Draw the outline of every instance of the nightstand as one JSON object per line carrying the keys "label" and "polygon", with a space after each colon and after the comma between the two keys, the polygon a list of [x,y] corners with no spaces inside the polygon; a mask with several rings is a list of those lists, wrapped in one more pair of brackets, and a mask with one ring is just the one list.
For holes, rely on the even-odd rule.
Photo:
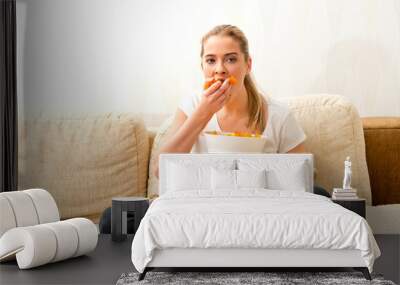
{"label": "nightstand", "polygon": [[357,198],[359,199],[349,200],[344,200],[336,199],[332,199],[333,202],[338,204],[345,208],[354,212],[358,214],[364,218],[366,217],[366,201],[365,199]]}
{"label": "nightstand", "polygon": [[141,197],[116,197],[112,198],[111,217],[111,236],[113,241],[124,241],[127,237],[127,232],[128,214],[133,216],[134,222],[134,233],[138,229],[139,225],[147,210],[149,206],[149,199]]}

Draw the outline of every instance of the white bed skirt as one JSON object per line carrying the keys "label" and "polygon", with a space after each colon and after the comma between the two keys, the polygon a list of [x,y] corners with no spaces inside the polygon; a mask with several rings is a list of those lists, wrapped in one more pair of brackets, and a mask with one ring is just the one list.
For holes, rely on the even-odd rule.
{"label": "white bed skirt", "polygon": [[361,256],[361,252],[357,250],[302,249],[205,249],[196,249],[190,248],[184,249],[178,248],[162,249],[155,249],[153,258],[147,267],[365,267],[367,266]]}

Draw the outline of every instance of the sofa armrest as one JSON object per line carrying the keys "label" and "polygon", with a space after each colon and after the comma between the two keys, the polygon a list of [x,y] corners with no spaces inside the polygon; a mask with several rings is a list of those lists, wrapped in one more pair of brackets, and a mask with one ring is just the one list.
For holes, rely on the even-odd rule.
{"label": "sofa armrest", "polygon": [[400,204],[400,117],[367,117],[362,118],[366,149],[366,155],[369,175],[370,179],[372,195],[372,205]]}

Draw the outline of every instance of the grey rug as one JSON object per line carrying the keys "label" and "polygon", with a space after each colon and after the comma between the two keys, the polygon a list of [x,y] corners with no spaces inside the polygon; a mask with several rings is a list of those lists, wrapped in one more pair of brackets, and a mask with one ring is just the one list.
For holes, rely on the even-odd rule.
{"label": "grey rug", "polygon": [[226,285],[237,284],[266,284],[270,285],[280,284],[284,285],[311,284],[326,284],[330,285],[359,284],[364,284],[395,285],[394,282],[383,279],[382,275],[371,275],[372,281],[366,280],[361,272],[148,272],[144,280],[138,281],[139,273],[134,273],[122,274],[116,285],[151,284],[155,284],[159,285],[168,284],[176,285],[191,284],[211,284],[215,285],[220,284]]}

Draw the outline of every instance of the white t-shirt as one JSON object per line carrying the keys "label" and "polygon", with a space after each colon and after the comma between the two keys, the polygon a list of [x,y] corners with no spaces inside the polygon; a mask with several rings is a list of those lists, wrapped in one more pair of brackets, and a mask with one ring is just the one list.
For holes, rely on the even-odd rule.
{"label": "white t-shirt", "polygon": [[[262,135],[266,137],[267,141],[264,149],[264,153],[285,153],[304,141],[306,136],[302,128],[293,115],[287,106],[270,98],[267,98],[268,110],[267,115],[268,115],[266,127]],[[194,111],[200,102],[202,94],[194,94],[183,98],[178,106],[188,117],[192,115]],[[201,133],[198,138],[191,151],[193,153],[208,153],[207,146],[203,133]],[[215,113],[206,126],[202,131],[221,131],[216,115]]]}

